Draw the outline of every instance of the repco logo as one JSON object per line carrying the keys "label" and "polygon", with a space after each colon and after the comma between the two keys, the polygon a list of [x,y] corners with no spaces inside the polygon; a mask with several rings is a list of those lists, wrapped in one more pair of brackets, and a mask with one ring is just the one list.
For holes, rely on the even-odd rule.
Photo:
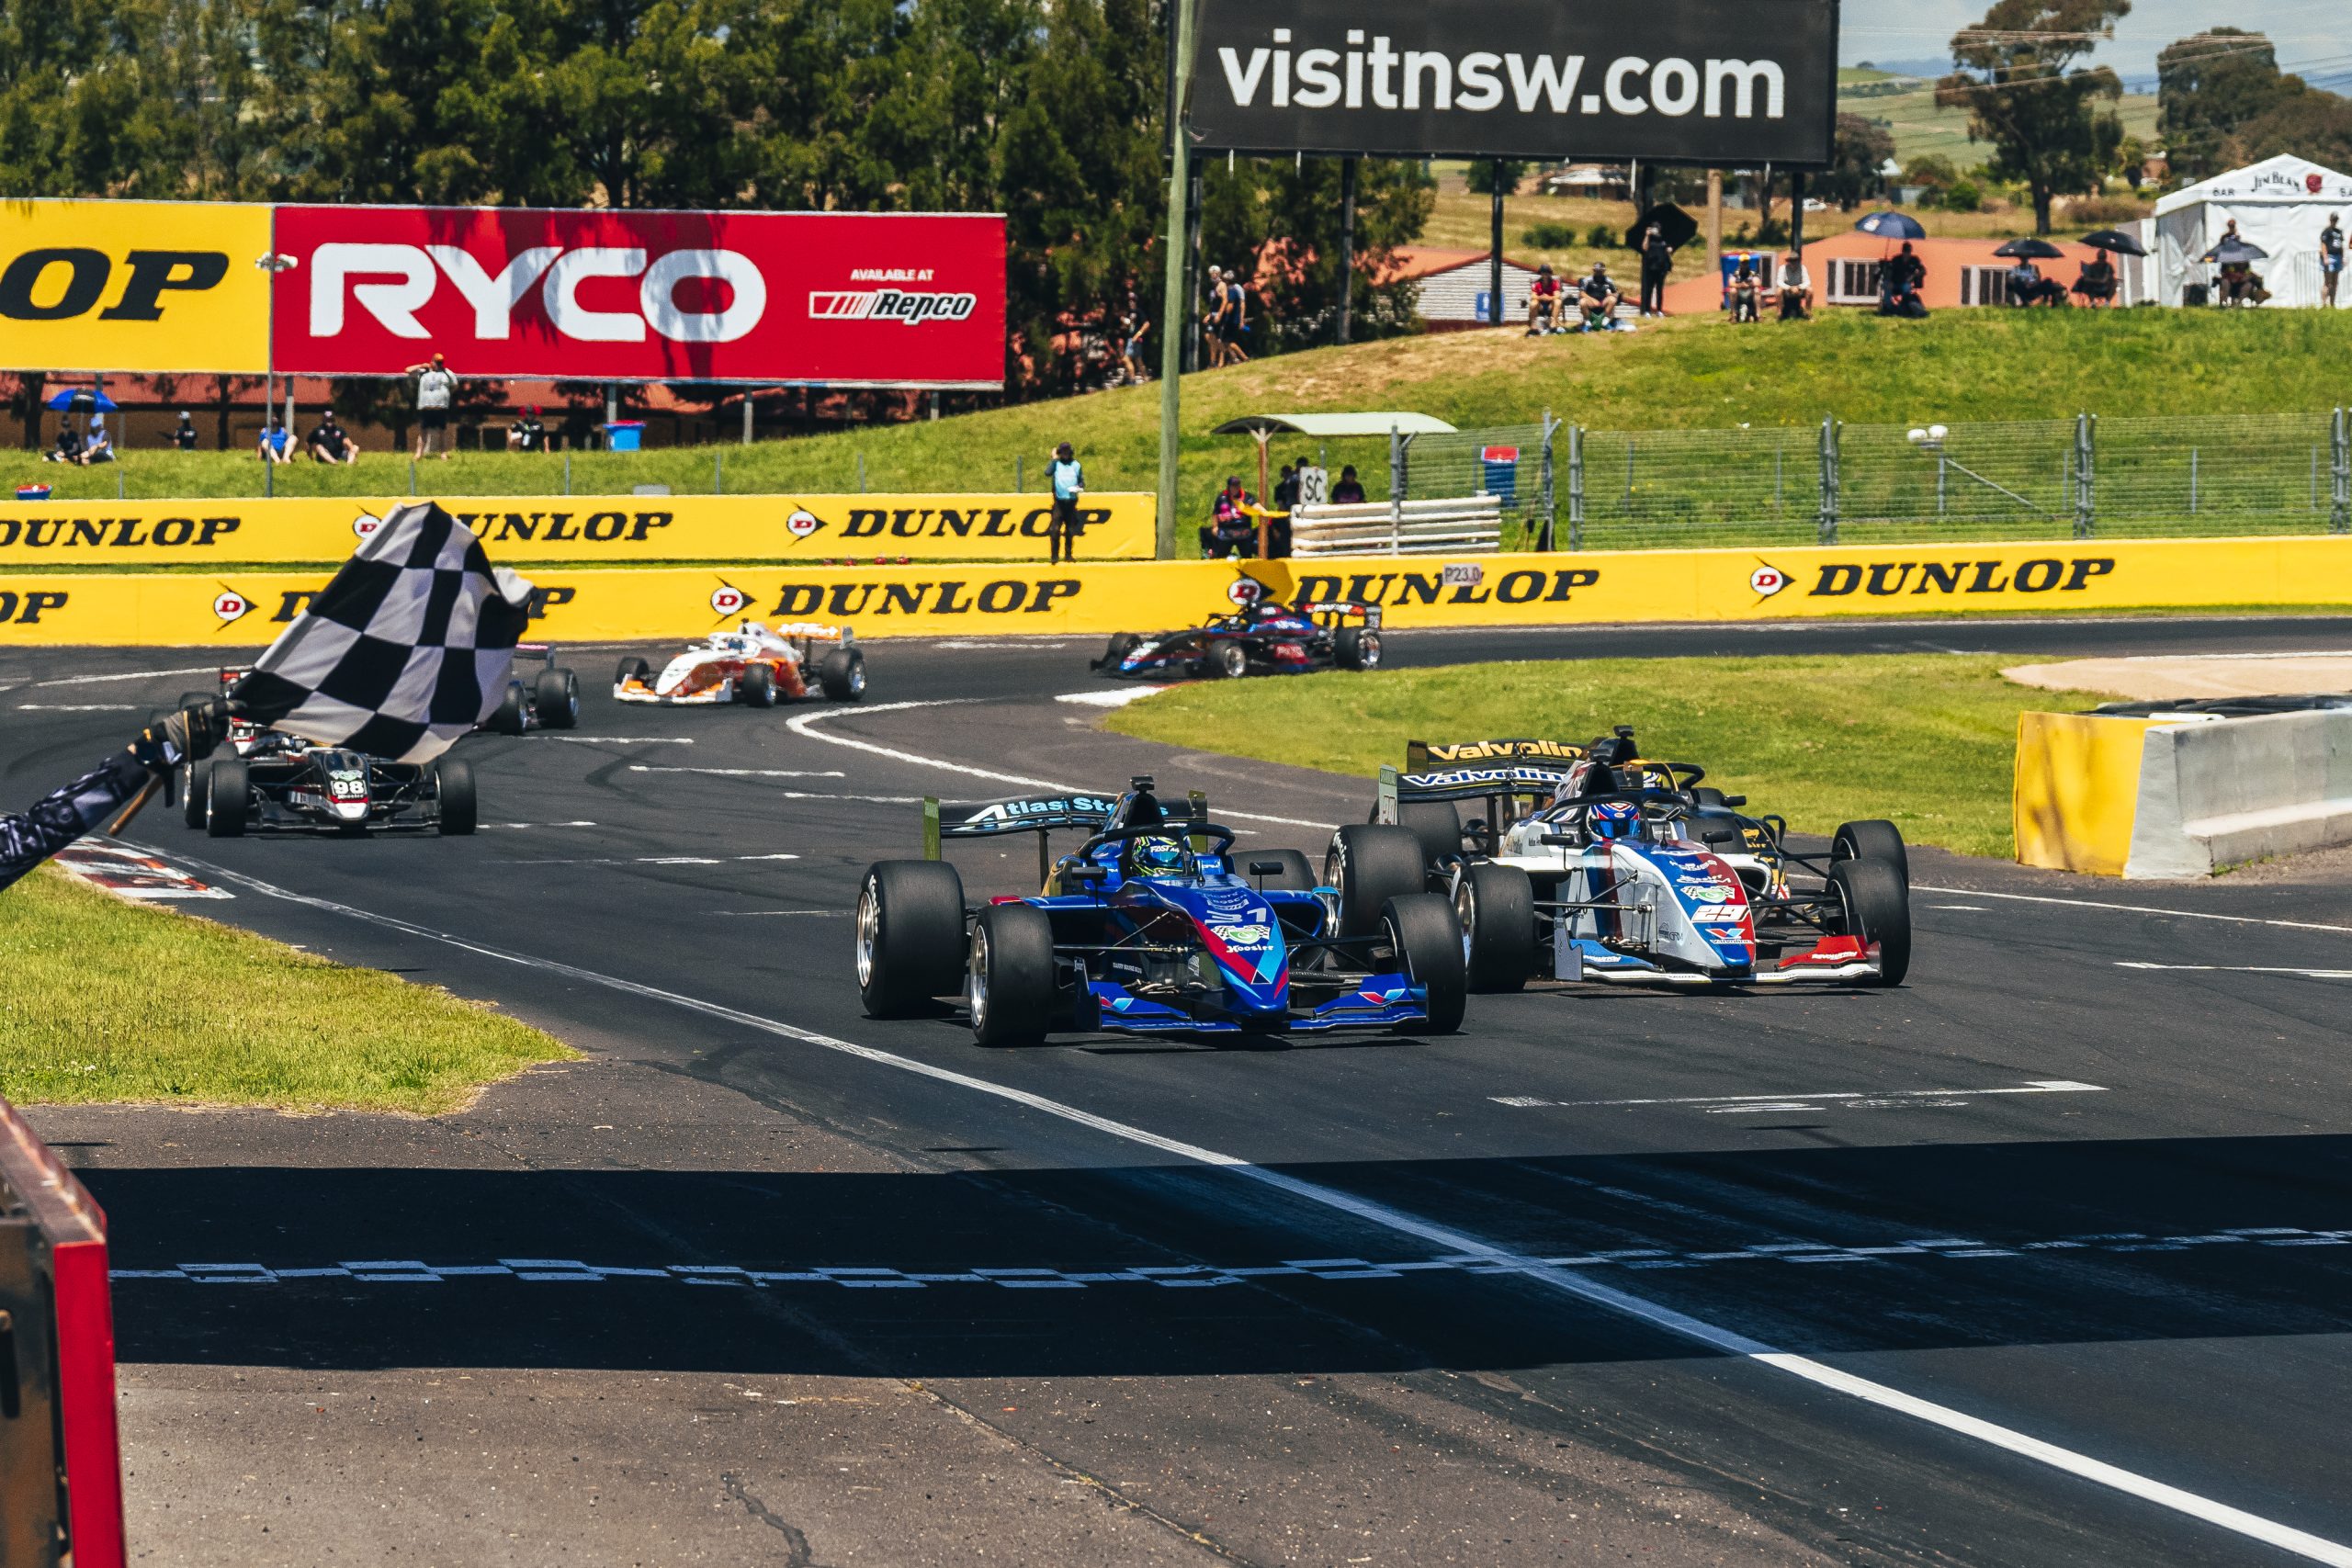
{"label": "repco logo", "polygon": [[12,257],[0,272],[0,318],[27,321],[60,321],[89,315],[110,292],[114,301],[96,312],[98,321],[151,321],[161,320],[167,292],[204,292],[219,285],[227,274],[229,257],[216,251],[131,250],[123,258],[119,292],[111,288],[118,274],[116,264],[105,252],[86,247],[48,247],[25,251]]}
{"label": "repco logo", "polygon": [[2083,591],[2090,581],[2114,571],[2114,558],[2039,558],[2017,563],[2013,573],[2003,560],[1913,561],[1823,564],[1806,595],[1814,597],[1847,596],[1860,592],[1874,596],[2026,593]]}

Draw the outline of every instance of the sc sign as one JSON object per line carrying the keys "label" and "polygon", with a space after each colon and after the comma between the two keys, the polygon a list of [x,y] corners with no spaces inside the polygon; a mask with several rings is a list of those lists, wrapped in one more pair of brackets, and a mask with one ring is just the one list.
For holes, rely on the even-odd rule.
{"label": "sc sign", "polygon": [[1806,168],[1828,163],[1835,111],[1838,0],[1657,0],[1633,13],[1592,0],[1482,0],[1476,6],[1432,6],[1422,0],[1205,0],[1186,119],[1197,147],[1218,150],[1499,157],[1565,157]]}
{"label": "sc sign", "polygon": [[52,370],[263,372],[267,367],[267,276],[254,265],[269,249],[269,209],[264,206],[34,199],[0,205],[0,335],[10,367]]}

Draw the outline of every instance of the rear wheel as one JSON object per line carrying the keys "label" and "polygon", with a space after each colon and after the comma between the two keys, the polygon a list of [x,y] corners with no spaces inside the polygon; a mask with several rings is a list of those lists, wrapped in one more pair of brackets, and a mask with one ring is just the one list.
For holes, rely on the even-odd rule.
{"label": "rear wheel", "polygon": [[474,775],[469,761],[454,756],[445,756],[435,764],[437,831],[443,836],[465,836],[474,834],[478,821],[478,807]]}
{"label": "rear wheel", "polygon": [[735,700],[750,706],[763,708],[774,707],[777,699],[775,671],[770,665],[754,663],[746,666],[736,688]]}
{"label": "rear wheel", "polygon": [[1451,910],[1442,897],[1431,893],[1413,893],[1387,900],[1381,916],[1384,934],[1396,954],[1397,963],[1414,984],[1426,987],[1426,1022],[1398,1026],[1403,1032],[1452,1032],[1458,1029],[1464,1014],[1466,988],[1462,942]]}
{"label": "rear wheel", "polygon": [[1044,911],[1024,903],[992,904],[983,910],[972,931],[967,969],[967,998],[976,1041],[984,1047],[1031,1044],[1041,1041],[1051,1023],[1055,993],[1052,923]]}
{"label": "rear wheel", "polygon": [[1517,867],[1490,863],[1471,864],[1456,887],[1453,907],[1464,952],[1467,988],[1480,993],[1521,991],[1535,967],[1533,888],[1526,873]]}
{"label": "rear wheel", "polygon": [[552,729],[571,729],[576,728],[580,712],[579,684],[576,675],[570,670],[548,667],[540,671],[535,681],[533,696],[536,716],[541,727]]}
{"label": "rear wheel", "polygon": [[1390,899],[1423,891],[1427,880],[1419,841],[1409,829],[1388,824],[1342,826],[1335,834],[1326,856],[1324,885],[1335,889],[1339,897],[1339,935],[1344,938],[1374,935],[1380,929],[1383,909]]}
{"label": "rear wheel", "polygon": [[1263,876],[1261,885],[1266,890],[1313,891],[1319,884],[1311,862],[1304,852],[1289,848],[1250,856],[1249,860],[1255,862],[1276,861],[1282,862],[1283,871]]}
{"label": "rear wheel", "polygon": [[526,691],[521,682],[510,680],[498,707],[493,713],[487,727],[495,733],[519,737],[526,731]]}
{"label": "rear wheel", "polygon": [[1248,675],[1248,652],[1242,645],[1232,640],[1221,638],[1210,641],[1204,654],[1202,673],[1209,678],[1225,679],[1239,678]]}
{"label": "rear wheel", "polygon": [[1694,804],[1701,807],[1727,808],[1726,796],[1724,791],[1711,786],[1699,785],[1692,788],[1690,792]]}
{"label": "rear wheel", "polygon": [[1849,860],[1876,860],[1889,864],[1906,891],[1908,886],[1907,850],[1899,829],[1890,820],[1871,819],[1844,823],[1837,829],[1832,845],[1832,863]]}
{"label": "rear wheel", "polygon": [[1890,864],[1877,859],[1850,859],[1833,863],[1828,882],[1840,905],[1844,934],[1879,947],[1882,973],[1875,984],[1891,987],[1901,983],[1906,975],[1911,953],[1911,928],[1907,889]]}
{"label": "rear wheel", "polygon": [[189,691],[181,693],[176,701],[174,711],[182,711],[192,706],[209,705],[223,694],[220,688],[212,691]]}
{"label": "rear wheel", "polygon": [[954,993],[961,987],[966,959],[964,892],[955,867],[939,861],[888,861],[870,865],[862,885],[855,915],[855,971],[865,1010],[870,1017],[891,1018],[920,1010],[934,998]]}
{"label": "rear wheel", "polygon": [[209,763],[195,762],[182,765],[179,780],[182,791],[182,811],[184,823],[191,829],[206,826]]}
{"label": "rear wheel", "polygon": [[1450,801],[1399,802],[1398,808],[1399,825],[1412,833],[1419,843],[1425,865],[1433,867],[1446,857],[1460,855],[1463,848],[1463,830],[1456,804]]}
{"label": "rear wheel", "polygon": [[633,680],[641,683],[650,684],[651,671],[647,660],[633,657],[621,659],[616,675],[616,686],[625,686]]}
{"label": "rear wheel", "polygon": [[221,838],[242,836],[249,822],[251,805],[251,787],[247,763],[241,758],[220,757],[211,761],[206,772],[206,800],[205,827],[209,837]]}
{"label": "rear wheel", "polygon": [[817,664],[819,684],[825,696],[837,701],[856,701],[863,698],[866,685],[864,656],[861,651],[852,649],[835,649],[823,655]]}
{"label": "rear wheel", "polygon": [[1379,666],[1381,656],[1381,640],[1378,632],[1363,627],[1342,627],[1334,635],[1334,662],[1342,670],[1369,671]]}

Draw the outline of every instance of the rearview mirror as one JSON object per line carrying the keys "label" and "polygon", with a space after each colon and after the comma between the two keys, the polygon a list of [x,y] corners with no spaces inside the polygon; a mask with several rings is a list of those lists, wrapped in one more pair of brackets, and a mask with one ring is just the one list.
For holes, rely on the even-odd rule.
{"label": "rearview mirror", "polygon": [[1111,874],[1109,868],[1101,865],[1082,864],[1067,867],[1062,874],[1067,880],[1084,883],[1095,883],[1106,880]]}
{"label": "rearview mirror", "polygon": [[1248,863],[1249,874],[1261,876],[1280,874],[1285,868],[1283,863],[1279,861],[1253,861]]}
{"label": "rearview mirror", "polygon": [[1748,797],[1743,795],[1724,796],[1723,803],[1725,807],[1743,807],[1748,803]]}

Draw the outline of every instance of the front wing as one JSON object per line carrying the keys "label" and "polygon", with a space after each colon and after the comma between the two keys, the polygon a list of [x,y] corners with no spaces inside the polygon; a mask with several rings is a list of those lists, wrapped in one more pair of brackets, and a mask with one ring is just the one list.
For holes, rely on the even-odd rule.
{"label": "front wing", "polygon": [[1284,1014],[1242,1017],[1220,1011],[1194,1011],[1155,999],[1137,997],[1114,981],[1091,980],[1076,1000],[1071,1030],[1191,1033],[1311,1032],[1351,1028],[1383,1028],[1425,1021],[1428,1015],[1426,991],[1401,973],[1368,976],[1356,989],[1319,1004],[1292,1006]]}

